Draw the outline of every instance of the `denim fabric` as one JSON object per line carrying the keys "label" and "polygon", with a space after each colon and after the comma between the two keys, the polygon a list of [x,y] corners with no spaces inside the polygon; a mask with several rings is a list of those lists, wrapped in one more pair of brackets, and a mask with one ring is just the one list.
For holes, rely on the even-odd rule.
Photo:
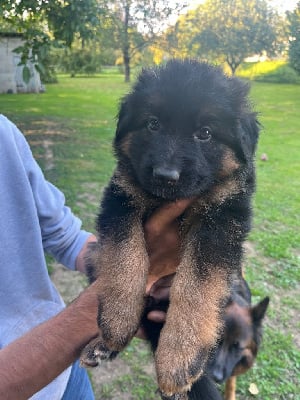
{"label": "denim fabric", "polygon": [[95,400],[90,380],[86,370],[80,366],[78,361],[73,364],[70,377],[65,391],[62,400]]}

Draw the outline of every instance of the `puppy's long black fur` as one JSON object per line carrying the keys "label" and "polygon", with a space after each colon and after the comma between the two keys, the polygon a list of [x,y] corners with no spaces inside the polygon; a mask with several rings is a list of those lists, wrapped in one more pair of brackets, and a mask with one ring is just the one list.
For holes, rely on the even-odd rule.
{"label": "puppy's long black fur", "polygon": [[98,322],[102,333],[86,347],[80,360],[86,365],[96,365],[99,359],[109,358],[113,352],[121,351],[131,339],[139,326],[144,307],[144,295],[149,263],[142,225],[155,209],[166,203],[179,199],[192,197],[196,200],[179,219],[181,238],[181,259],[170,292],[170,303],[165,324],[161,331],[155,355],[156,368],[159,387],[165,398],[175,398],[179,393],[182,398],[203,373],[209,354],[217,339],[222,324],[220,313],[228,295],[232,276],[241,271],[242,245],[250,228],[251,210],[251,199],[255,186],[255,174],[253,160],[259,130],[256,115],[251,109],[248,99],[248,85],[235,78],[224,75],[221,70],[207,64],[189,60],[172,60],[162,67],[143,70],[132,90],[121,102],[114,145],[117,162],[116,170],[105,192],[98,219],[99,245],[91,258],[90,279],[97,280],[99,291],[99,307]]}

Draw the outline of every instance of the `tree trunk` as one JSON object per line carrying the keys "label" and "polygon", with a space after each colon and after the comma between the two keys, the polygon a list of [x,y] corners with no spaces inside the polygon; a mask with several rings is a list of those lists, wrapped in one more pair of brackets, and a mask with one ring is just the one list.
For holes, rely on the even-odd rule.
{"label": "tree trunk", "polygon": [[232,75],[234,75],[236,71],[236,70],[241,63],[241,61],[237,56],[236,58],[233,56],[227,56],[226,59],[226,61],[229,66],[231,70]]}
{"label": "tree trunk", "polygon": [[238,66],[239,65],[233,64],[229,64],[229,66],[231,70],[232,75],[234,75],[236,70]]}
{"label": "tree trunk", "polygon": [[123,58],[125,73],[125,82],[130,82],[130,57],[127,49],[124,49],[123,54]]}
{"label": "tree trunk", "polygon": [[130,7],[128,2],[125,7],[124,29],[124,33],[123,54],[123,59],[125,71],[125,82],[130,82],[130,58],[129,51],[130,47],[128,34],[129,22],[129,17]]}

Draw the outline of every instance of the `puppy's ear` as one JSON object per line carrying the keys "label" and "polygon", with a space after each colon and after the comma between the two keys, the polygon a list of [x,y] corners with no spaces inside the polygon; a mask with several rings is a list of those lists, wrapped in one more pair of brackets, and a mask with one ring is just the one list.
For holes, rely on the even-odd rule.
{"label": "puppy's ear", "polygon": [[246,162],[251,161],[255,152],[258,140],[260,128],[260,125],[257,119],[256,113],[249,113],[241,117],[240,122],[240,134],[239,138],[241,155]]}
{"label": "puppy's ear", "polygon": [[147,103],[147,99],[149,96],[148,92],[149,88],[154,87],[157,79],[157,75],[154,69],[143,69],[138,77],[137,82],[135,83],[131,92],[124,96],[120,104],[119,111],[117,118],[117,126],[115,138],[115,145],[117,145],[124,137],[131,130],[138,127],[140,124],[139,117],[142,113],[142,108],[144,108]]}
{"label": "puppy's ear", "polygon": [[128,131],[130,123],[131,116],[130,109],[127,98],[126,96],[121,102],[119,112],[117,116],[117,125],[115,137],[115,144],[118,144],[126,134]]}
{"label": "puppy's ear", "polygon": [[252,318],[254,322],[257,326],[260,325],[264,317],[268,307],[269,303],[269,297],[265,297],[263,300],[251,308],[251,312]]}

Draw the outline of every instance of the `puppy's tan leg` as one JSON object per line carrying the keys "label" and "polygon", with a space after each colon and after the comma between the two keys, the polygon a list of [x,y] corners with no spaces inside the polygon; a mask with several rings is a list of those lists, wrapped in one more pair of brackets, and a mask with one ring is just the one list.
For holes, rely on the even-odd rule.
{"label": "puppy's tan leg", "polygon": [[185,257],[180,265],[172,286],[170,296],[170,304],[165,325],[161,333],[158,347],[155,355],[159,388],[166,396],[170,396],[187,391],[191,388],[192,383],[196,381],[202,373],[210,351],[215,344],[221,326],[220,311],[220,303],[227,294],[227,282],[225,272],[220,269],[209,270],[204,274],[196,276],[192,257]]}
{"label": "puppy's tan leg", "polygon": [[99,337],[93,340],[83,351],[81,358],[81,364],[89,366],[94,366],[98,364],[99,359],[103,359],[110,358],[113,352],[121,351],[128,343],[134,335],[138,328],[144,305],[144,297],[147,273],[149,266],[148,256],[145,247],[143,231],[142,226],[136,225],[132,230],[130,236],[118,244],[105,242],[97,251],[94,260],[99,276],[95,283],[98,287],[99,299],[98,322],[100,329]]}
{"label": "puppy's tan leg", "polygon": [[225,390],[224,399],[227,400],[235,400],[236,398],[235,393],[236,395],[236,376],[230,376],[226,382],[225,386]]}

